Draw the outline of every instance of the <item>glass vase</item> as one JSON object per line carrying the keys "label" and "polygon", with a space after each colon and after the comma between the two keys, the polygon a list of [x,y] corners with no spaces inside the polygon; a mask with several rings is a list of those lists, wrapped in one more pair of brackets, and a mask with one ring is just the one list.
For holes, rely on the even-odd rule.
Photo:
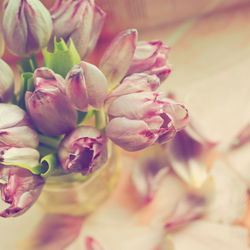
{"label": "glass vase", "polygon": [[76,216],[84,216],[92,212],[100,206],[110,195],[114,189],[118,180],[119,172],[118,156],[116,148],[113,146],[106,163],[92,174],[86,177],[79,174],[71,174],[49,177],[46,181],[46,183],[38,202],[44,208],[47,213],[60,214],[64,214]]}

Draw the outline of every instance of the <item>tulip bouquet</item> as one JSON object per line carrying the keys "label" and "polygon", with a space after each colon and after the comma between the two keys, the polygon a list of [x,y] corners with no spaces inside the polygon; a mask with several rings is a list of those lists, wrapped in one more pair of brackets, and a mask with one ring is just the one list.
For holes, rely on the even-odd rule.
{"label": "tulip bouquet", "polygon": [[33,205],[39,196],[46,181],[53,176],[74,174],[85,180],[104,165],[112,152],[107,145],[113,143],[128,151],[136,151],[144,149],[154,144],[163,144],[173,138],[175,134],[187,125],[188,113],[184,105],[176,102],[157,90],[159,86],[167,77],[171,71],[167,61],[169,48],[160,41],[137,41],[137,30],[131,29],[119,33],[104,52],[97,66],[87,62],[85,58],[94,50],[104,22],[105,14],[92,0],[58,0],[49,11],[39,0],[9,0],[5,2],[2,27],[6,45],[11,52],[21,58],[17,63],[20,75],[14,89],[14,75],[10,67],[1,59],[0,64],[0,154],[0,188],[3,201],[11,205],[0,213],[1,217],[14,217],[22,214]]}

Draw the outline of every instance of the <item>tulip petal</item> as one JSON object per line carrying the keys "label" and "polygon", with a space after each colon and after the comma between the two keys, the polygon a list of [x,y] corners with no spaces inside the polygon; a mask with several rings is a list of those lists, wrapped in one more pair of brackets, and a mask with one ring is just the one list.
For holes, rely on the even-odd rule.
{"label": "tulip petal", "polygon": [[86,237],[85,241],[86,245],[86,250],[104,250],[104,249],[97,241],[97,240],[91,237]]}
{"label": "tulip petal", "polygon": [[76,217],[67,215],[47,214],[41,219],[41,221],[38,226],[29,238],[25,243],[25,249],[30,250],[35,250],[33,249],[39,250],[66,249],[69,244],[73,242],[80,232],[82,225],[85,219],[81,217]]}
{"label": "tulip petal", "polygon": [[69,134],[61,141],[58,152],[59,159],[64,170],[68,172],[79,172],[85,175],[92,173],[99,168],[106,162],[107,158],[107,146],[106,137],[98,130],[96,128],[84,126],[80,126]]}
{"label": "tulip petal", "polygon": [[2,60],[0,60],[0,102],[7,102],[11,101],[12,98],[14,93],[14,76],[13,72],[7,63],[6,63]]}
{"label": "tulip petal", "polygon": [[22,109],[15,105],[11,104],[5,104],[1,103],[0,106],[0,146],[28,147],[35,148],[38,146],[39,141],[37,133],[31,128],[30,123],[26,114]]}
{"label": "tulip petal", "polygon": [[184,229],[180,230],[174,234],[168,235],[172,238],[175,249],[180,250],[192,250],[196,249],[203,250],[233,250],[237,249],[244,250],[249,250],[247,230],[243,227],[232,225],[226,225],[214,223],[204,220],[199,220],[201,221],[194,222]]}
{"label": "tulip petal", "polygon": [[27,126],[17,126],[19,127],[15,127],[4,129],[0,129],[0,146],[6,146],[23,147],[27,147],[36,148],[38,145],[39,141],[37,133],[34,130]]}
{"label": "tulip petal", "polygon": [[19,124],[21,120],[22,121],[23,121],[25,117],[25,111],[18,107],[18,106],[11,104],[7,104],[1,103],[0,106],[0,120],[1,128],[13,127],[14,126]]}
{"label": "tulip petal", "polygon": [[9,148],[0,148],[1,158],[0,162],[3,164],[8,163],[8,165],[26,165],[30,167],[34,167],[39,165],[39,158],[40,156],[38,151],[32,148],[18,148],[13,147]]}
{"label": "tulip petal", "polygon": [[18,216],[22,214],[32,206],[39,196],[41,192],[42,188],[44,184],[44,180],[39,176],[33,174],[29,171],[25,169],[13,166],[2,166],[0,169],[0,178],[5,178],[8,182],[4,184],[0,184],[0,189],[2,196],[3,201],[10,204],[10,207],[0,212],[0,217],[13,217]]}
{"label": "tulip petal", "polygon": [[118,84],[128,71],[130,65],[135,51],[137,39],[137,30],[131,29],[122,32],[115,37],[111,44],[106,50],[103,55],[100,61],[100,68],[107,78],[112,84]]}
{"label": "tulip petal", "polygon": [[127,73],[127,75],[132,75],[130,74],[144,72],[148,74],[154,74],[158,76],[161,81],[165,80],[168,75],[169,75],[171,71],[170,67],[167,62],[167,57],[170,49],[168,46],[164,45],[162,41],[154,41],[148,42],[140,41],[142,42],[138,42],[136,48],[134,56],[130,67]]}
{"label": "tulip petal", "polygon": [[51,136],[55,136],[71,131],[75,126],[77,118],[76,112],[68,101],[66,97],[58,88],[52,88],[48,91],[41,89],[37,89],[32,93],[27,91],[25,96],[26,102],[26,106],[31,116],[33,121],[38,129],[42,132],[46,134]]}
{"label": "tulip petal", "polygon": [[55,87],[61,88],[59,89],[64,90],[65,87],[64,80],[60,75],[55,73],[50,69],[46,67],[41,67],[37,69],[36,69],[34,73],[35,84],[36,88],[50,87],[54,86]]}
{"label": "tulip petal", "polygon": [[85,62],[81,62],[80,66],[83,69],[85,78],[88,96],[88,100],[90,105],[96,108],[101,108],[104,102],[104,100],[107,94],[107,90],[108,86],[107,85],[107,81],[104,75],[95,65]]}
{"label": "tulip petal", "polygon": [[140,150],[149,146],[153,144],[157,138],[156,137],[150,130],[146,123],[144,121],[138,120],[130,120],[124,117],[122,118],[115,118],[111,120],[108,124],[106,128],[106,133],[109,138],[116,144],[128,151],[135,151]]}
{"label": "tulip petal", "polygon": [[121,96],[114,100],[111,104],[108,111],[110,116],[113,117],[123,116],[129,119],[140,119],[149,118],[153,116],[162,112],[162,104],[160,103],[155,102],[156,98],[155,94],[151,92],[142,92],[140,93],[134,93],[126,95]]}
{"label": "tulip petal", "polygon": [[93,20],[91,33],[90,38],[88,45],[88,49],[86,52],[85,56],[87,56],[92,52],[95,47],[101,32],[103,27],[106,16],[106,14],[102,9],[95,5],[94,10],[94,15]]}
{"label": "tulip petal", "polygon": [[21,56],[25,56],[29,55],[42,48],[46,46],[50,38],[52,30],[52,23],[51,18],[49,12],[40,1],[34,0],[25,0],[23,1],[9,0],[5,7],[3,19],[3,29],[5,37],[6,42],[10,50],[15,54]]}
{"label": "tulip petal", "polygon": [[153,91],[159,87],[160,83],[160,82],[159,78],[155,75],[150,75],[143,73],[135,73],[123,79],[123,80],[120,85],[112,91],[106,99],[107,100],[114,97],[120,97],[118,96],[129,94],[142,92]]}
{"label": "tulip petal", "polygon": [[83,69],[78,65],[75,65],[68,74],[66,78],[66,94],[69,99],[74,107],[82,111],[87,111],[88,105],[88,95],[86,87],[86,82]]}
{"label": "tulip petal", "polygon": [[67,40],[70,34],[78,27],[82,20],[84,11],[87,3],[87,1],[80,0],[78,1],[71,0],[67,1],[60,1],[55,3],[51,10],[52,17],[54,30],[54,35],[58,37],[61,37]]}
{"label": "tulip petal", "polygon": [[86,2],[86,6],[85,7],[82,15],[82,19],[83,21],[78,23],[78,27],[71,33],[71,38],[74,42],[74,44],[78,51],[81,58],[84,58],[86,55],[88,49],[90,38],[91,40],[92,25],[94,17],[94,5],[89,2],[90,1],[84,1]]}
{"label": "tulip petal", "polygon": [[171,116],[172,120],[174,126],[177,131],[182,130],[188,124],[189,116],[187,108],[182,104],[176,102],[170,99],[167,98],[163,100],[165,101],[164,107],[164,111],[170,116]]}

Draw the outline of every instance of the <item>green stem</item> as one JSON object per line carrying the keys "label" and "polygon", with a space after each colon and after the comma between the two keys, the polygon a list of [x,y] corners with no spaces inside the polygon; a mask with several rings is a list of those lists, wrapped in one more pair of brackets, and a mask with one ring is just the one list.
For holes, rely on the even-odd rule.
{"label": "green stem", "polygon": [[34,84],[33,81],[33,73],[27,72],[21,74],[21,84],[19,93],[17,94],[17,98],[18,104],[21,108],[25,109],[25,95],[26,91],[32,91],[33,89]]}
{"label": "green stem", "polygon": [[96,111],[95,112],[95,122],[96,128],[101,129],[99,130],[103,130],[106,126],[107,121],[106,120],[106,115],[103,109]]}
{"label": "green stem", "polygon": [[32,55],[32,56],[25,58],[22,59],[17,62],[18,68],[21,73],[29,72],[33,73],[38,66],[37,64],[37,60],[35,55]]}
{"label": "green stem", "polygon": [[60,142],[60,139],[53,138],[48,136],[43,135],[39,135],[40,144],[41,143],[45,145],[51,147],[49,148],[57,149],[58,146]]}

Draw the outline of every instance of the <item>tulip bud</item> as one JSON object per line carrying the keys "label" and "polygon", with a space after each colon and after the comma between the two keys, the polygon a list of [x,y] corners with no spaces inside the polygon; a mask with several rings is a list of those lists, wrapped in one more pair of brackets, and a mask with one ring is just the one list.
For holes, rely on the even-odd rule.
{"label": "tulip bud", "polygon": [[160,41],[154,41],[150,42],[138,42],[136,48],[134,56],[131,64],[129,69],[127,73],[127,75],[132,75],[130,74],[144,72],[148,74],[153,74],[157,75],[160,79],[161,81],[165,80],[170,73],[171,71],[170,67],[167,63],[167,56],[170,49],[170,48],[165,45]]}
{"label": "tulip bud", "polygon": [[0,164],[7,165],[24,165],[30,167],[35,167],[39,165],[39,158],[40,156],[38,151],[32,148],[25,148],[7,147],[0,147]]}
{"label": "tulip bud", "polygon": [[143,73],[135,73],[130,76],[126,77],[117,88],[114,89],[111,93],[106,99],[106,100],[114,97],[120,97],[118,96],[134,93],[144,92],[156,90],[159,86],[160,85],[160,81],[158,77],[154,75],[150,75]]}
{"label": "tulip bud", "polygon": [[114,100],[111,104],[108,111],[110,118],[111,119],[106,128],[106,134],[112,141],[126,150],[131,151],[136,151],[147,147],[155,143],[164,143],[173,137],[175,133],[185,127],[188,119],[188,114],[186,108],[181,104],[175,102],[165,97],[161,97],[159,93],[153,92],[143,92],[141,93],[135,93],[121,96]]}
{"label": "tulip bud", "polygon": [[38,146],[39,140],[37,133],[32,129],[28,117],[24,111],[16,105],[0,103],[0,147],[6,146],[15,147],[26,147],[35,148]]}
{"label": "tulip bud", "polygon": [[60,144],[58,153],[60,162],[64,170],[68,172],[79,172],[85,175],[91,174],[105,163],[107,159],[107,148],[106,139],[104,135],[100,131],[92,127],[82,126],[77,128],[64,138]]}
{"label": "tulip bud", "polygon": [[91,52],[95,46],[101,31],[105,18],[105,13],[98,7],[94,4],[92,0],[68,0],[66,1],[58,0],[50,10],[52,17],[54,28],[54,35],[58,37],[62,37],[67,43],[71,37],[77,50],[82,59]]}
{"label": "tulip bud", "polygon": [[46,46],[50,38],[52,30],[52,23],[49,11],[45,8],[41,1],[37,0],[9,0],[5,6],[4,10],[3,21],[3,29],[6,43],[10,50],[15,54],[19,56],[28,56]]}
{"label": "tulip bud", "polygon": [[41,192],[44,182],[43,178],[37,175],[32,174],[28,169],[21,168],[14,166],[0,166],[0,190],[3,201],[10,204],[10,207],[0,212],[0,217],[13,217],[21,215],[25,212],[32,206],[39,196]]}
{"label": "tulip bud", "polygon": [[6,64],[3,60],[0,60],[0,102],[7,102],[11,101],[12,98],[14,93],[14,76],[13,72],[9,66],[10,65]]}
{"label": "tulip bud", "polygon": [[116,85],[120,82],[127,72],[131,64],[132,59],[135,52],[137,39],[137,31],[133,29],[129,29],[131,30],[126,30],[118,34],[114,39],[111,44],[106,50],[100,61],[100,68],[110,82]]}
{"label": "tulip bud", "polygon": [[77,115],[76,111],[71,104],[67,98],[66,95],[61,87],[64,83],[61,78],[52,71],[45,68],[40,68],[34,72],[35,90],[32,92],[27,91],[25,96],[26,102],[26,106],[33,121],[38,129],[43,133],[50,136],[56,136],[65,133],[70,132],[75,126],[77,119]]}
{"label": "tulip bud", "polygon": [[83,111],[87,111],[88,105],[90,105],[96,108],[100,108],[103,104],[107,93],[107,81],[105,77],[101,71],[95,66],[89,63],[82,62],[78,65],[74,66],[68,74],[66,78],[66,93],[69,99],[76,109]]}

